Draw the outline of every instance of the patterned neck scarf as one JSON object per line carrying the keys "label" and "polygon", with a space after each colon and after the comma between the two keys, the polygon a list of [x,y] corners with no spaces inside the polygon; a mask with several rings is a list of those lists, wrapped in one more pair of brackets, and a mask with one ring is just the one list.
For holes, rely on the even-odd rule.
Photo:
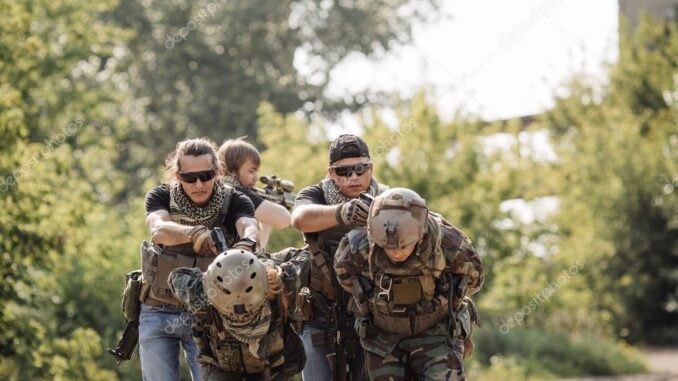
{"label": "patterned neck scarf", "polygon": [[225,184],[237,189],[239,188],[241,189],[245,187],[233,176],[227,175],[222,177],[222,180]]}
{"label": "patterned neck scarf", "polygon": [[223,314],[217,312],[222,319],[223,325],[227,332],[239,341],[248,345],[248,349],[253,356],[260,359],[265,357],[265,346],[261,346],[261,341],[265,338],[271,323],[272,314],[269,302],[265,301],[259,310],[247,315],[244,319],[234,320]]}
{"label": "patterned neck scarf", "polygon": [[186,194],[178,181],[173,181],[169,184],[170,188],[170,213],[172,221],[185,225],[191,226],[202,225],[210,229],[217,225],[217,219],[222,209],[225,198],[225,192],[224,187],[219,181],[215,181],[211,200],[203,207],[197,206]]}
{"label": "patterned neck scarf", "polygon": [[[323,190],[327,204],[330,205],[337,205],[346,202],[350,201],[351,199],[343,194],[329,177],[327,177],[321,181],[321,186]],[[372,177],[367,191],[370,195],[375,196],[378,194],[378,190],[379,186],[375,178]]]}

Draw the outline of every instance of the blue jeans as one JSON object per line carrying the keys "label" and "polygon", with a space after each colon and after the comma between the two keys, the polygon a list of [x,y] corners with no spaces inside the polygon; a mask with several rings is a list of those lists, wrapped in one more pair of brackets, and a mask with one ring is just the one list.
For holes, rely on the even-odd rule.
{"label": "blue jeans", "polygon": [[184,354],[190,369],[191,376],[193,381],[203,380],[200,367],[197,361],[199,350],[192,337],[192,316],[171,305],[153,306],[142,303],[139,321],[139,350],[144,381],[180,381],[180,364],[179,357],[180,343],[184,349]]}
{"label": "blue jeans", "polygon": [[[306,355],[306,362],[302,372],[302,377],[304,381],[331,381],[332,378],[330,365],[326,355],[331,353],[326,345],[319,343],[317,339],[315,345],[311,336],[322,335],[328,330],[327,323],[320,321],[308,321],[303,324],[300,336],[303,344]],[[356,337],[357,350],[354,359],[349,360],[349,366],[353,375],[352,381],[362,381],[364,368],[364,352],[360,344],[358,337]]]}

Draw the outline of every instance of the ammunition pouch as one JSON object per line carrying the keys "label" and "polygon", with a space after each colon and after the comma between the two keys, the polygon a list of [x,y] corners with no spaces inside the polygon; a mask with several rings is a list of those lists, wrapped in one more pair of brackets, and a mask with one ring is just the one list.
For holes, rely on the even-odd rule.
{"label": "ammunition pouch", "polygon": [[133,322],[138,320],[140,313],[140,298],[142,290],[142,272],[140,269],[129,272],[124,276],[126,276],[122,299],[121,303],[121,307],[124,317],[128,321]]}
{"label": "ammunition pouch", "polygon": [[192,249],[192,244],[187,244],[169,247],[162,247],[147,241],[143,241],[141,248],[142,276],[144,285],[140,297],[141,302],[151,304],[168,304],[179,306],[179,301],[175,299],[171,291],[168,283],[169,273],[175,269],[182,267],[186,267],[190,268],[197,267],[202,271],[206,271],[208,266],[214,259],[214,257],[204,257],[196,256]]}
{"label": "ammunition pouch", "polygon": [[352,307],[351,311],[353,311],[355,315],[363,317],[367,317],[369,313],[368,296],[371,289],[369,291],[365,289],[364,285],[369,285],[368,281],[362,282],[360,277],[354,280],[352,286],[352,297],[349,304],[352,302]]}
{"label": "ammunition pouch", "polygon": [[392,283],[393,303],[399,305],[408,305],[416,303],[423,299],[422,291],[422,287],[419,276],[412,276],[408,277],[400,277],[392,279]]}
{"label": "ammunition pouch", "polygon": [[432,328],[439,322],[449,318],[446,300],[435,303],[430,303],[429,308],[418,311],[412,308],[408,308],[390,303],[386,304],[383,300],[375,300],[376,298],[370,299],[370,309],[372,313],[374,326],[381,330],[391,333],[406,336],[418,335]]}
{"label": "ammunition pouch", "polygon": [[[224,340],[213,346],[211,349],[215,357],[219,368],[232,372],[241,373],[245,371],[241,350],[241,343],[233,338],[230,340]],[[246,347],[244,351],[249,351]]]}
{"label": "ammunition pouch", "polygon": [[477,308],[472,299],[466,297],[461,308],[456,315],[457,325],[454,331],[460,333],[460,337],[464,342],[464,359],[471,355],[474,349],[474,344],[472,340],[472,336],[475,325],[478,325],[479,319]]}
{"label": "ammunition pouch", "polygon": [[311,336],[311,341],[312,347],[316,348],[319,347],[327,348],[331,346],[333,344],[328,336],[328,331],[316,331],[311,333],[310,338]]}
{"label": "ammunition pouch", "polygon": [[362,339],[371,338],[377,336],[377,329],[372,323],[370,319],[365,317],[357,317],[354,321],[354,325],[357,335]]}
{"label": "ammunition pouch", "polygon": [[312,299],[313,298],[311,290],[307,287],[303,287],[296,296],[296,307],[295,316],[300,316],[304,321],[308,321],[313,320],[314,316],[313,312]]}

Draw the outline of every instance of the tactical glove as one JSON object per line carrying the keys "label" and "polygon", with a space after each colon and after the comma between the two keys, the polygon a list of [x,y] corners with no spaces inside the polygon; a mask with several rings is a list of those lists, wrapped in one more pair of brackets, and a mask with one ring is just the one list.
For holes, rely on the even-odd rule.
{"label": "tactical glove", "polygon": [[218,253],[215,242],[212,238],[210,233],[204,226],[198,225],[189,232],[188,234],[193,244],[193,249],[196,254],[200,256],[214,256],[218,255]]}
{"label": "tactical glove", "polygon": [[359,198],[355,198],[338,206],[336,212],[335,216],[338,223],[346,225],[364,225],[366,224],[369,211],[369,205]]}

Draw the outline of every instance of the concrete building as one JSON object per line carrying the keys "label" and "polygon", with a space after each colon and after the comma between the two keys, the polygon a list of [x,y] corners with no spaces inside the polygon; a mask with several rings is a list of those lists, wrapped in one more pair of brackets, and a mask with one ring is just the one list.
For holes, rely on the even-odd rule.
{"label": "concrete building", "polygon": [[619,15],[627,20],[632,29],[638,26],[643,11],[647,12],[652,16],[658,19],[678,20],[678,0],[619,0]]}

